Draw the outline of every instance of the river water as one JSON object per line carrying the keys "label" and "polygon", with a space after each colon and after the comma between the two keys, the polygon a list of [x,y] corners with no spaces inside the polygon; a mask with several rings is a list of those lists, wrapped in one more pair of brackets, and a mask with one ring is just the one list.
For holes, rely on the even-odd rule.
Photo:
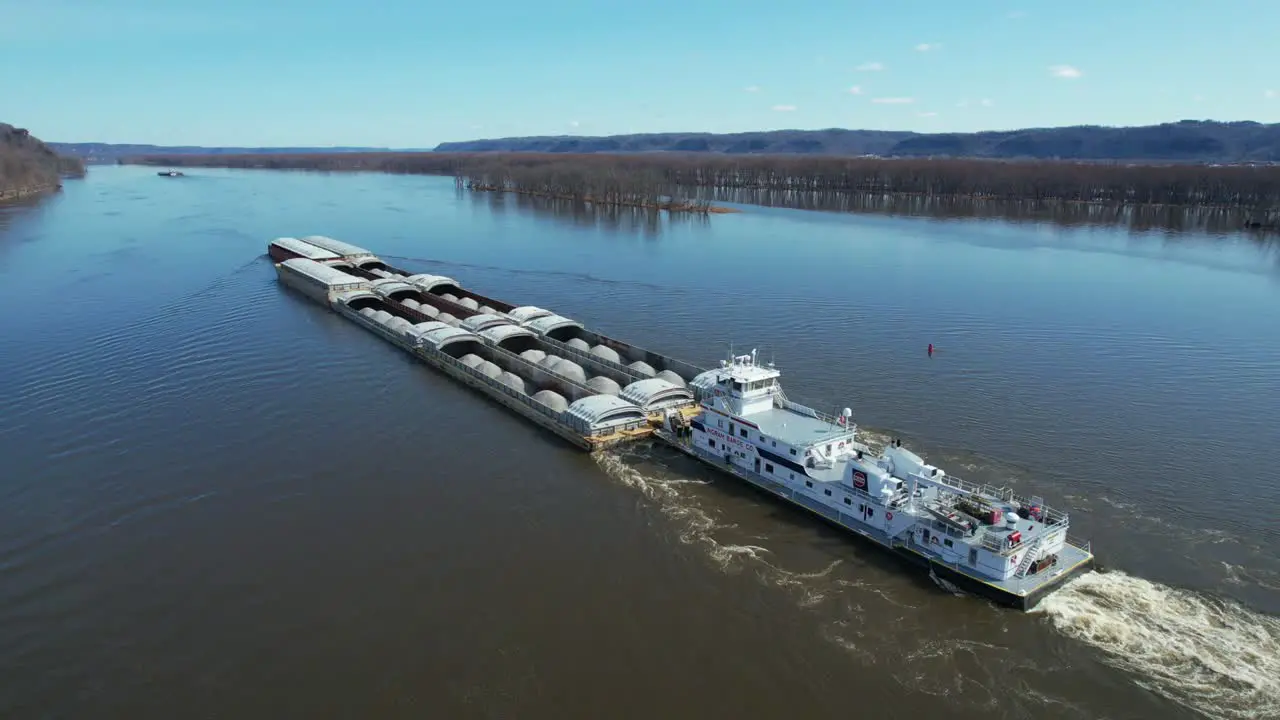
{"label": "river water", "polygon": [[[146,168],[98,167],[53,198],[0,209],[0,459],[0,716],[7,718],[338,717],[915,717],[940,710],[955,718],[1280,718],[1280,483],[1279,261],[1273,247],[1247,236],[986,220],[939,220],[745,206],[742,214],[672,220],[458,191],[448,178],[205,170],[169,180]],[[271,237],[319,233],[365,246],[405,267],[450,275],[484,295],[555,309],[606,333],[701,364],[753,348],[779,364],[789,396],[830,411],[848,406],[874,442],[895,434],[951,473],[1000,482],[1072,510],[1073,534],[1091,539],[1105,571],[1082,576],[1026,615],[948,593],[833,530],[659,447],[645,445],[594,457],[571,448],[278,285],[264,249]]]}

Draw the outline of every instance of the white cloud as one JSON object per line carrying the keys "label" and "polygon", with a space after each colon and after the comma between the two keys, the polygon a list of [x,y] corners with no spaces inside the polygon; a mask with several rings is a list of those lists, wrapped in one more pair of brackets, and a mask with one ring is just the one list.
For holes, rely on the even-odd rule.
{"label": "white cloud", "polygon": [[760,87],[755,85],[751,85],[744,88],[745,92],[755,93],[760,91]]}
{"label": "white cloud", "polygon": [[1267,89],[1269,90],[1264,91],[1264,97],[1269,98],[1273,98],[1277,97],[1277,91],[1272,89]]}
{"label": "white cloud", "polygon": [[776,105],[772,107],[772,110],[779,112],[791,112],[797,110],[796,106],[792,105]]}
{"label": "white cloud", "polygon": [[861,95],[863,92],[860,86],[855,85],[849,88],[848,93],[854,95]]}
{"label": "white cloud", "polygon": [[569,123],[570,126],[575,128],[579,127],[580,124],[578,120],[571,120]]}
{"label": "white cloud", "polygon": [[967,99],[963,99],[956,103],[956,107],[961,108],[967,107],[969,105],[969,101]]}
{"label": "white cloud", "polygon": [[1007,18],[1012,19],[1020,19],[1026,17],[1027,13],[1024,11],[1012,11],[1007,14]]}
{"label": "white cloud", "polygon": [[1198,103],[1203,101],[1204,99],[1203,95],[1197,94],[1192,97],[1193,102],[1197,102]]}
{"label": "white cloud", "polygon": [[856,67],[855,70],[860,71],[881,71],[885,69],[885,67],[881,62],[875,61],[864,63]]}
{"label": "white cloud", "polygon": [[909,97],[882,97],[878,98],[873,98],[870,102],[877,104],[909,104],[914,102],[914,99]]}
{"label": "white cloud", "polygon": [[470,129],[475,130],[483,129],[482,128],[483,126],[479,124],[474,124],[470,126]]}
{"label": "white cloud", "polygon": [[924,118],[937,116],[939,113],[931,111],[929,112],[923,112],[917,113],[918,116]]}
{"label": "white cloud", "polygon": [[942,44],[934,43],[933,44],[927,43],[922,43],[915,46],[915,50],[922,52],[927,52],[931,50],[935,50],[940,48]]}
{"label": "white cloud", "polygon": [[1066,79],[1078,79],[1084,74],[1078,69],[1070,65],[1061,64],[1048,67],[1050,74],[1054,77]]}
{"label": "white cloud", "polygon": [[990,107],[994,105],[993,101],[987,98],[983,98],[979,103],[984,107]]}

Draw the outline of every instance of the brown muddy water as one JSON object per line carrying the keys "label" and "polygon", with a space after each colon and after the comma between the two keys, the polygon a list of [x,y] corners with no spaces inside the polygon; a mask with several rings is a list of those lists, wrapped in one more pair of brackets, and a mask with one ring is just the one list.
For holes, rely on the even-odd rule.
{"label": "brown muddy water", "polygon": [[[941,712],[956,718],[1280,718],[1280,483],[1280,323],[1280,265],[1273,247],[1233,233],[900,217],[762,208],[705,219],[586,212],[509,197],[459,194],[447,178],[205,170],[172,180],[145,168],[102,167],[45,201],[0,209],[0,578],[0,718],[349,717],[915,717]],[[326,233],[503,300],[551,308],[609,334],[701,364],[754,347],[779,364],[789,396],[827,410],[849,406],[874,441],[894,433],[942,467],[972,479],[1006,482],[1073,511],[1073,534],[1090,538],[1106,571],[1081,577],[1027,615],[950,594],[842,534],[655,445],[591,456],[571,448],[279,285],[263,252],[272,236]]]}

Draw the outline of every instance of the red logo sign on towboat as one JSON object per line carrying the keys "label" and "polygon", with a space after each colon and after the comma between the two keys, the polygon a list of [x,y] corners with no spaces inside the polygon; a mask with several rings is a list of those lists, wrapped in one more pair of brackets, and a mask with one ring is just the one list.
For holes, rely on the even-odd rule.
{"label": "red logo sign on towboat", "polygon": [[867,477],[866,473],[856,469],[853,474],[854,482],[854,486],[858,489],[865,490],[867,486]]}

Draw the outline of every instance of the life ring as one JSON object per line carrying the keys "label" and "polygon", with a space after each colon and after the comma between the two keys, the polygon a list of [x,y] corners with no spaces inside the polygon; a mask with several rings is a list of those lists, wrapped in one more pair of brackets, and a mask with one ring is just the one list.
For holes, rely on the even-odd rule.
{"label": "life ring", "polygon": [[886,511],[885,516],[887,521],[892,521],[894,516],[892,512],[890,511]]}

